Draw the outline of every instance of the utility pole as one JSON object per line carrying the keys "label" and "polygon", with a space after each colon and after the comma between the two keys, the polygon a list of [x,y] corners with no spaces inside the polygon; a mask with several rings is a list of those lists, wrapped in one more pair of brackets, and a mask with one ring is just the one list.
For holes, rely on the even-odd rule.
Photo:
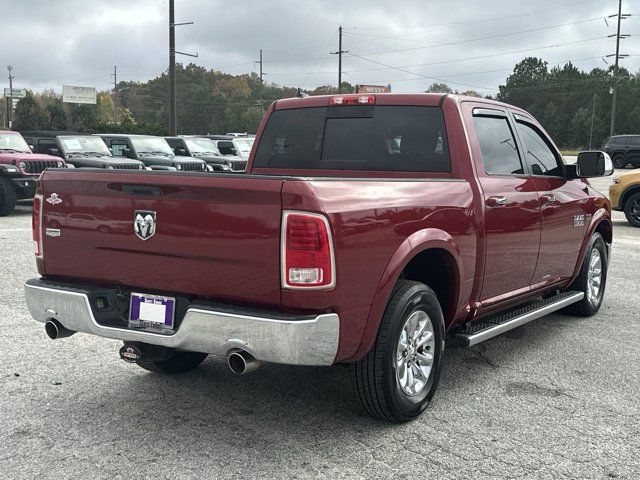
{"label": "utility pole", "polygon": [[173,136],[177,135],[177,118],[176,95],[176,67],[175,58],[176,54],[186,55],[192,57],[198,57],[198,54],[192,54],[176,51],[175,46],[175,27],[177,26],[194,24],[194,22],[175,23],[175,17],[174,0],[169,0],[169,134]]}
{"label": "utility pole", "polygon": [[260,82],[259,101],[261,109],[263,109],[262,99],[263,95],[263,51],[264,50],[260,49],[259,54],[259,72]]}
{"label": "utility pole", "polygon": [[343,28],[341,25],[339,28],[339,47],[337,52],[331,52],[331,54],[338,54],[338,93],[342,93],[342,54],[350,52],[342,50]]}
{"label": "utility pole", "polygon": [[174,136],[177,134],[177,121],[176,98],[176,85],[175,62],[175,25],[174,4],[174,0],[169,0],[169,84],[169,135]]}
{"label": "utility pole", "polygon": [[114,109],[114,119],[117,123],[118,118],[117,111],[117,66],[114,66],[114,73],[110,75],[114,77],[113,99]]}
{"label": "utility pole", "polygon": [[592,147],[593,131],[595,113],[595,105],[597,94],[598,93],[594,93],[592,107],[592,116],[591,121],[590,136],[589,145],[589,149],[590,151]]}
{"label": "utility pole", "polygon": [[616,37],[616,54],[607,55],[607,57],[615,56],[615,61],[613,75],[612,100],[611,122],[610,127],[610,136],[615,135],[616,108],[617,104],[617,80],[619,64],[619,59],[628,57],[628,55],[620,55],[620,40],[630,36],[627,34],[621,34],[621,24],[622,20],[627,18],[631,15],[626,14],[622,14],[622,0],[618,0],[618,15],[611,15],[609,18],[617,17],[617,33],[614,35],[609,35],[609,37]]}
{"label": "utility pole", "polygon": [[14,77],[11,72],[13,68],[12,65],[8,65],[7,67],[9,74],[9,94],[10,92],[9,98],[7,102],[7,124],[10,129],[12,125],[13,103],[13,94],[12,81]]}

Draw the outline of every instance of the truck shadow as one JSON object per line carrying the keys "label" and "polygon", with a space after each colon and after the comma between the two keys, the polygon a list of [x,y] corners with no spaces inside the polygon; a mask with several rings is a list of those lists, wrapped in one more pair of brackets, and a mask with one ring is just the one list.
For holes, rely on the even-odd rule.
{"label": "truck shadow", "polygon": [[278,457],[278,452],[300,447],[341,441],[358,442],[364,437],[391,432],[429,428],[434,429],[450,420],[453,410],[473,405],[473,392],[484,391],[483,395],[503,395],[504,380],[499,377],[501,368],[508,369],[524,355],[537,354],[550,347],[547,342],[559,328],[573,328],[561,320],[569,317],[553,316],[532,325],[525,326],[499,339],[494,339],[471,349],[448,349],[445,354],[445,365],[438,393],[429,409],[415,422],[400,426],[372,420],[360,410],[348,367],[297,367],[269,364],[248,375],[237,376],[230,372],[222,358],[209,358],[195,371],[177,376],[158,375],[142,371],[136,366],[122,363],[114,369],[113,388],[105,389],[87,388],[81,398],[68,398],[65,407],[75,409],[77,413],[98,423],[113,422],[115,431],[126,431],[128,425],[135,425],[134,433],[129,432],[125,443],[146,440],[145,432],[159,432],[160,437],[179,438],[182,451],[201,451],[208,448],[208,441],[215,438],[215,443]]}

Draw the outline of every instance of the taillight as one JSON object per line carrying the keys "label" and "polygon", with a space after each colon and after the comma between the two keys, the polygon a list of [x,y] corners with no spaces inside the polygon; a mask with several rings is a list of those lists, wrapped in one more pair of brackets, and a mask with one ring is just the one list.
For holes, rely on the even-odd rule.
{"label": "taillight", "polygon": [[329,289],[335,285],[335,264],[331,234],[328,220],[322,215],[304,212],[285,211],[283,215],[281,265],[282,287],[292,289]]}
{"label": "taillight", "polygon": [[329,98],[329,105],[370,105],[375,104],[375,95],[355,95],[333,96]]}
{"label": "taillight", "polygon": [[32,227],[32,237],[34,242],[35,248],[35,257],[42,257],[41,240],[41,219],[42,199],[41,195],[35,195],[33,202]]}

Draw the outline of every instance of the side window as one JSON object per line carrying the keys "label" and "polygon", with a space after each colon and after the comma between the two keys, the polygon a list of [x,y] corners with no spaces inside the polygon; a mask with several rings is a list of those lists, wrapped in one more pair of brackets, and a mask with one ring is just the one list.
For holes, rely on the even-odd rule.
{"label": "side window", "polygon": [[127,146],[126,142],[122,140],[112,140],[110,146],[111,144],[111,151],[114,156],[124,156],[123,151]]}
{"label": "side window", "polygon": [[518,132],[524,145],[526,158],[534,175],[556,176],[563,177],[564,173],[561,165],[547,140],[536,128],[529,124],[517,121],[517,126]]}
{"label": "side window", "polygon": [[474,126],[479,141],[486,173],[491,174],[513,175],[514,174],[524,174],[523,166],[518,151],[515,139],[506,117],[474,116]]}
{"label": "side window", "polygon": [[629,145],[633,147],[640,147],[640,136],[636,137],[630,137],[629,140]]}

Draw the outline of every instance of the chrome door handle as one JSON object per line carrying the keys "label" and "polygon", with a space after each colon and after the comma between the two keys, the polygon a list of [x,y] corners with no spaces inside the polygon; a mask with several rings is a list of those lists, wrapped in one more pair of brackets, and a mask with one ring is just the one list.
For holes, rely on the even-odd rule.
{"label": "chrome door handle", "polygon": [[507,204],[507,198],[503,196],[492,196],[488,198],[486,202],[487,206],[491,207],[495,207],[506,206]]}
{"label": "chrome door handle", "polygon": [[544,200],[544,204],[546,205],[553,204],[556,202],[556,198],[554,194],[545,194],[541,196],[541,199]]}

